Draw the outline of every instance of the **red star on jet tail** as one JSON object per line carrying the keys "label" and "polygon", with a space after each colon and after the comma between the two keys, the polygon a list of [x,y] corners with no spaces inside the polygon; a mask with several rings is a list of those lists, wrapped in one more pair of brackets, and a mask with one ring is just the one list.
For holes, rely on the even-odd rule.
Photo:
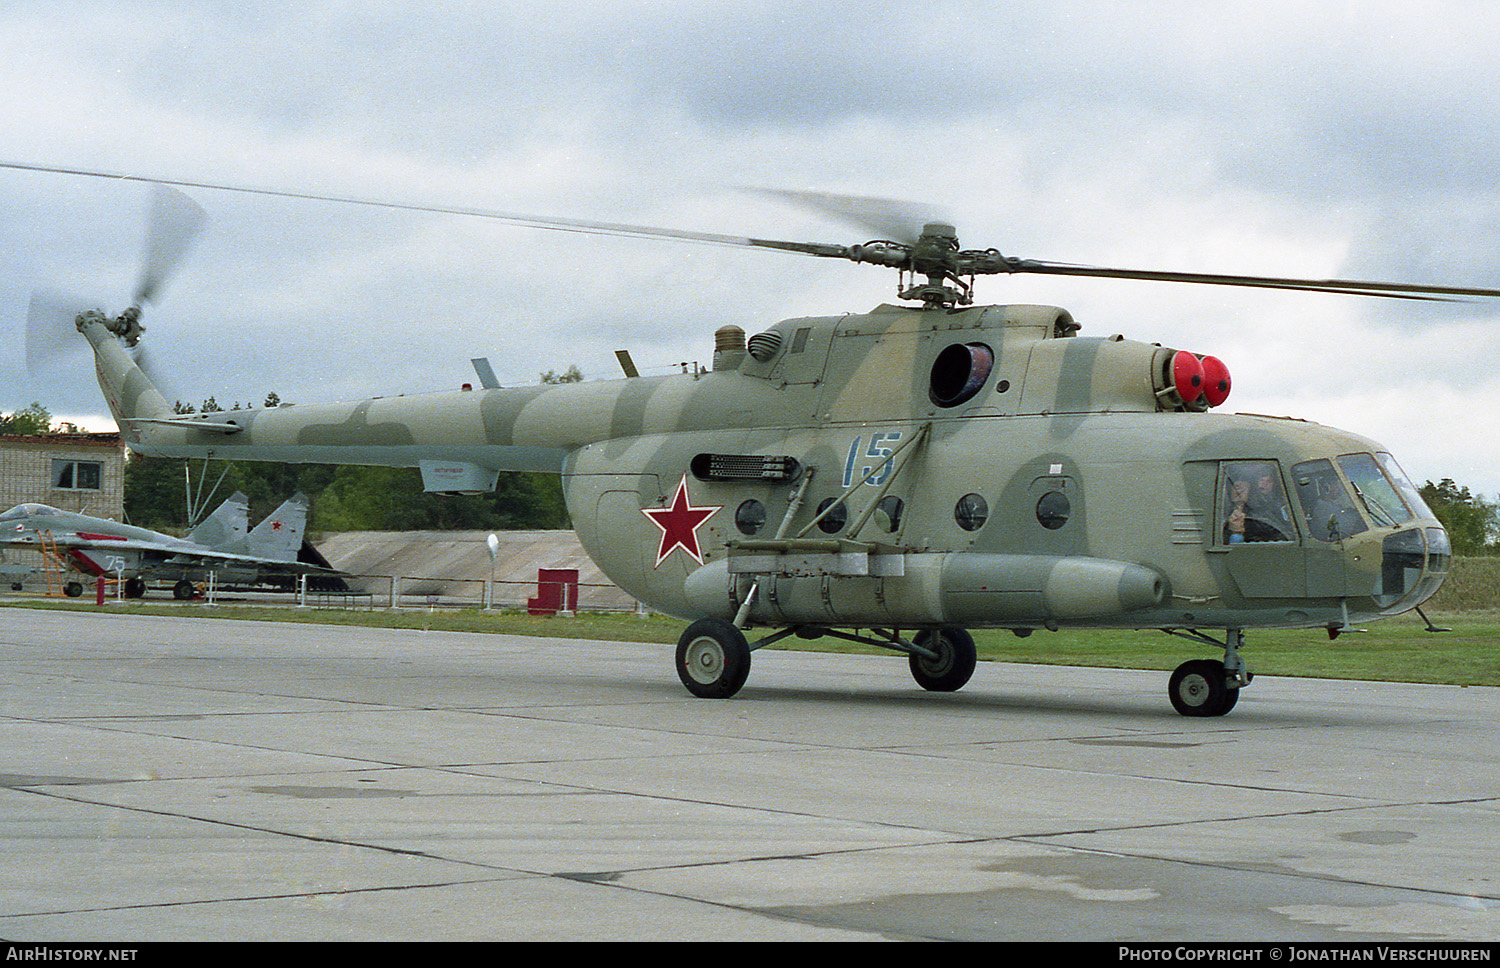
{"label": "red star on jet tail", "polygon": [[673,550],[680,547],[701,565],[703,560],[698,540],[697,531],[707,519],[720,510],[723,506],[692,506],[687,493],[687,478],[685,474],[680,482],[670,508],[645,508],[641,511],[663,531],[655,567],[659,566]]}

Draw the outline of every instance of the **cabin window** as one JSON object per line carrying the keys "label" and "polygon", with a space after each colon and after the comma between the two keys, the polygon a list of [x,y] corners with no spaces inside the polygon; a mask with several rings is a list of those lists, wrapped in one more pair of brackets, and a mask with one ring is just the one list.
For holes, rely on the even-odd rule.
{"label": "cabin window", "polygon": [[899,530],[904,512],[904,501],[898,497],[889,495],[879,500],[873,517],[878,528],[888,533],[893,533]]}
{"label": "cabin window", "polygon": [[1347,489],[1330,460],[1321,459],[1300,463],[1293,467],[1293,479],[1307,532],[1317,541],[1335,542],[1367,530],[1367,526],[1351,498]]}
{"label": "cabin window", "polygon": [[971,493],[960,498],[955,507],[954,516],[959,527],[966,531],[976,531],[984,525],[988,516],[988,508],[987,501],[980,495]]}
{"label": "cabin window", "polygon": [[54,489],[71,490],[98,490],[102,488],[102,462],[59,459],[52,459],[52,485]]}
{"label": "cabin window", "polygon": [[766,508],[759,500],[751,499],[745,501],[737,508],[735,518],[737,529],[745,535],[754,535],[760,532],[766,523]]}
{"label": "cabin window", "polygon": [[[818,526],[824,533],[835,534],[842,530],[847,522],[847,505],[840,503],[818,521]],[[821,515],[835,504],[836,499],[830,498],[824,500],[818,505],[817,513]]]}
{"label": "cabin window", "polygon": [[1224,544],[1293,541],[1296,535],[1277,463],[1273,461],[1237,461],[1221,463],[1220,480],[1220,537]]}
{"label": "cabin window", "polygon": [[1038,500],[1035,511],[1038,522],[1047,530],[1058,530],[1066,524],[1071,514],[1071,501],[1062,491],[1048,491]]}

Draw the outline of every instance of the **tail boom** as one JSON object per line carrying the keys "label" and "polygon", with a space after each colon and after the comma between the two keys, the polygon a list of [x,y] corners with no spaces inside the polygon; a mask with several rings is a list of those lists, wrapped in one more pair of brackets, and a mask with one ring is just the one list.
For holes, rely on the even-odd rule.
{"label": "tail boom", "polygon": [[98,383],[123,438],[133,446],[139,441],[141,432],[136,421],[142,419],[159,419],[171,417],[172,409],[158,389],[145,374],[109,327],[110,320],[101,313],[89,312],[78,317],[77,328],[88,340],[94,351]]}

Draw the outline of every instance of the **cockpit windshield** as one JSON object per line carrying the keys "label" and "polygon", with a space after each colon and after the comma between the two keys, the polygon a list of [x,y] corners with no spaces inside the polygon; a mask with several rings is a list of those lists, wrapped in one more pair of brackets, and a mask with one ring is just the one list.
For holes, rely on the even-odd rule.
{"label": "cockpit windshield", "polygon": [[1381,453],[1376,455],[1377,460],[1389,479],[1399,492],[1408,508],[1418,516],[1432,519],[1436,517],[1391,454]]}
{"label": "cockpit windshield", "polygon": [[1304,462],[1293,466],[1293,478],[1307,531],[1316,541],[1335,542],[1367,530],[1372,526],[1380,528],[1397,527],[1419,517],[1433,517],[1420,496],[1390,455],[1350,454],[1341,456],[1335,461],[1322,459]]}
{"label": "cockpit windshield", "polygon": [[1335,542],[1367,530],[1367,525],[1330,460],[1322,459],[1300,463],[1293,467],[1293,478],[1307,531],[1314,539],[1325,542]]}
{"label": "cockpit windshield", "polygon": [[1366,454],[1342,455],[1338,460],[1354,491],[1357,499],[1371,520],[1379,527],[1392,527],[1411,521],[1414,515],[1407,507],[1372,455]]}
{"label": "cockpit windshield", "polygon": [[38,515],[59,515],[63,513],[58,508],[38,503],[25,503],[14,507],[0,514],[0,521],[19,520]]}

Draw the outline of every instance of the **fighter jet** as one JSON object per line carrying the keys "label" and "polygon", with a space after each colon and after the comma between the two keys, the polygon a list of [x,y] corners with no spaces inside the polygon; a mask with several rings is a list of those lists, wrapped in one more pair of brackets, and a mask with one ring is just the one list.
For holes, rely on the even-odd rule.
{"label": "fighter jet", "polygon": [[[298,493],[251,530],[248,526],[248,503],[244,493],[235,493],[184,538],[35,503],[24,503],[0,514],[0,546],[34,549],[50,555],[77,575],[121,579],[125,597],[141,598],[152,581],[173,582],[173,595],[181,601],[193,597],[196,584],[211,579],[220,585],[291,584],[300,573],[329,578],[339,575],[310,546],[304,549],[303,536],[308,508],[307,496]],[[73,598],[83,594],[83,580],[71,579],[64,584],[64,593]]]}

